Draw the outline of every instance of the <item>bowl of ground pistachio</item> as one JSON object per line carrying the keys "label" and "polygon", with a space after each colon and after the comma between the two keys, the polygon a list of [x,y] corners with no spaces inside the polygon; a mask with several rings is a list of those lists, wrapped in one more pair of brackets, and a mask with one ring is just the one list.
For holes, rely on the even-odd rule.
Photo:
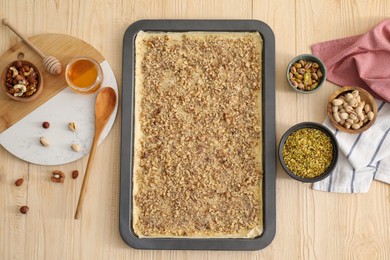
{"label": "bowl of ground pistachio", "polygon": [[312,122],[304,122],[293,126],[283,135],[279,144],[279,148],[278,152],[281,165],[288,175],[297,180],[304,182],[315,182],[323,179],[330,175],[336,165],[338,158],[338,143],[332,132],[326,127],[320,124]]}

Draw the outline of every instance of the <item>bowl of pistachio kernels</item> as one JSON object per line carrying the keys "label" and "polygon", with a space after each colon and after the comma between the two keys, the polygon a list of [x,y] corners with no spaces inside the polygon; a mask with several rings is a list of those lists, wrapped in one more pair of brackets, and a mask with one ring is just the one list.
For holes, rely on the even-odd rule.
{"label": "bowl of pistachio kernels", "polygon": [[278,154],[281,165],[288,175],[297,180],[304,182],[315,182],[323,179],[330,175],[336,165],[338,158],[338,143],[332,132],[326,127],[320,124],[312,122],[304,122],[293,126],[284,133],[279,144]]}
{"label": "bowl of pistachio kernels", "polygon": [[316,56],[311,54],[301,54],[292,59],[288,65],[286,73],[288,83],[296,92],[307,94],[312,93],[318,90],[324,83],[326,79],[326,67],[322,60]]}

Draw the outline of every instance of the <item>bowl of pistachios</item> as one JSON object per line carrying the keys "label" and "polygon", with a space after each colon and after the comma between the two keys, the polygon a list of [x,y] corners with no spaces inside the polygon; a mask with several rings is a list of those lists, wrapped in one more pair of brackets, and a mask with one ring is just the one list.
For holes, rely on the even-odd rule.
{"label": "bowl of pistachios", "polygon": [[357,134],[365,131],[373,125],[376,119],[378,111],[377,103],[371,94],[365,90],[359,87],[349,86],[345,86],[334,92],[329,98],[327,106],[327,113],[330,120],[334,127],[342,131],[353,134]]}
{"label": "bowl of pistachios", "polygon": [[288,129],[282,137],[279,144],[278,155],[281,166],[289,176],[298,181],[311,183],[319,181],[330,175],[337,163],[338,159],[338,143],[334,135],[326,126],[313,122],[304,122],[295,125]]}
{"label": "bowl of pistachios", "polygon": [[289,84],[296,92],[307,94],[312,93],[318,90],[322,86],[326,79],[326,67],[324,63],[317,56],[309,54],[303,54],[297,56],[291,60],[287,67],[286,76]]}

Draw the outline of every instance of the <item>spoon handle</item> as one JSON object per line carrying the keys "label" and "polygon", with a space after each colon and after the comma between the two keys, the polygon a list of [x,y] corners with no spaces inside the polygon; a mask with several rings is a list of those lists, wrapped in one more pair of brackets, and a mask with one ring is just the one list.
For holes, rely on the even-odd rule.
{"label": "spoon handle", "polygon": [[89,157],[84,177],[80,193],[79,199],[74,218],[79,219],[85,196],[89,180],[89,178],[92,167],[93,162],[95,155],[96,150],[100,135],[100,133],[96,134],[95,132],[95,135],[89,156]]}
{"label": "spoon handle", "polygon": [[43,58],[45,58],[45,54],[39,49],[31,42],[26,38],[12,25],[4,18],[3,20],[2,18],[2,23],[10,29],[19,37],[32,49],[36,52],[37,52],[37,54]]}

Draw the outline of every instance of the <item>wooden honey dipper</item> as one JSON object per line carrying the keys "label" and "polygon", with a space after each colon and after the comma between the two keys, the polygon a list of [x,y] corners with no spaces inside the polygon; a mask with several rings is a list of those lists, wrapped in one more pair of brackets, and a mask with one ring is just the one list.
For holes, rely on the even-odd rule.
{"label": "wooden honey dipper", "polygon": [[26,38],[15,29],[12,25],[8,23],[8,21],[4,18],[3,20],[2,18],[2,23],[9,28],[19,37],[32,49],[40,56],[43,58],[43,63],[46,70],[48,72],[51,74],[57,74],[61,73],[62,67],[61,63],[55,57],[51,56],[47,56],[35,46]]}

